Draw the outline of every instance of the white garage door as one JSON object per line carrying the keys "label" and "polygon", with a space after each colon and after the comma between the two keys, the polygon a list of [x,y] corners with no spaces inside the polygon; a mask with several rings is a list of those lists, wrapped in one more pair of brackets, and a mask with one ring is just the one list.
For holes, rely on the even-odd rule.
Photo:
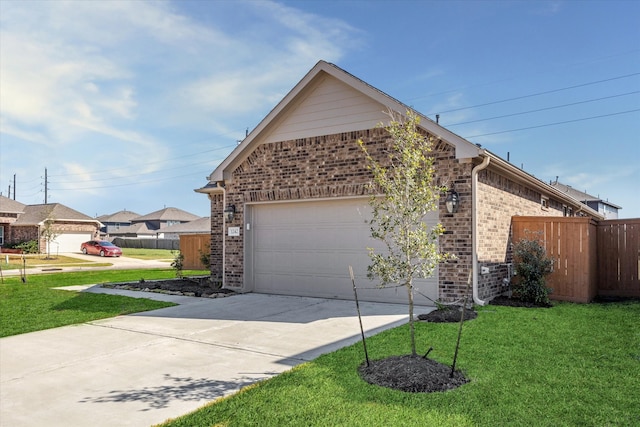
{"label": "white garage door", "polygon": [[[370,260],[366,247],[380,248],[380,244],[370,238],[370,226],[364,221],[369,218],[371,210],[366,199],[344,199],[339,200],[250,205],[248,209],[249,228],[246,232],[246,254],[247,280],[255,292],[344,299],[353,299],[354,295],[348,267],[353,266],[359,298],[364,301],[407,303],[407,293],[405,287],[380,289],[376,287],[378,282],[369,280],[366,275]],[[437,270],[434,278],[420,281],[415,285],[420,292],[433,300],[437,299]],[[416,293],[416,304],[433,305],[428,299]]]}
{"label": "white garage door", "polygon": [[92,239],[92,233],[64,233],[57,236],[51,243],[51,248],[50,252],[53,254],[57,253],[74,252],[80,252],[80,247],[82,243],[88,241]]}

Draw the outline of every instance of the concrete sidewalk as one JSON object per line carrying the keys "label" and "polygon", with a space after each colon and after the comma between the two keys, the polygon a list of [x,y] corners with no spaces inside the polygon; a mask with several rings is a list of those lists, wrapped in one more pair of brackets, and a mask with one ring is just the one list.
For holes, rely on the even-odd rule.
{"label": "concrete sidewalk", "polygon": [[[0,339],[0,426],[148,426],[188,413],[213,400],[235,392],[245,386],[280,373],[292,367],[359,340],[359,326],[354,302],[349,301],[256,294],[247,294],[218,299],[174,297],[159,294],[131,292],[135,295],[159,299],[170,299],[181,304],[174,307]],[[370,334],[407,322],[406,305],[360,303],[365,330]],[[113,290],[94,287],[87,291],[113,293]]]}

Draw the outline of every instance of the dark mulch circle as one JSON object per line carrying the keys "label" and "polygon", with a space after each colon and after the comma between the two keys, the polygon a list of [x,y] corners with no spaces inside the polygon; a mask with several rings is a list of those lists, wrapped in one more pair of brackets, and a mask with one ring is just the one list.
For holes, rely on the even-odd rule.
{"label": "dark mulch circle", "polygon": [[535,303],[523,301],[517,298],[512,298],[505,296],[498,296],[489,302],[490,305],[495,305],[515,307],[538,308],[548,308],[552,307],[552,304]]}
{"label": "dark mulch circle", "polygon": [[[417,316],[418,320],[430,322],[441,322],[439,323],[459,322],[462,314],[463,306],[457,305],[452,305],[450,306],[445,306],[426,314],[421,314]],[[471,320],[477,318],[477,312],[468,308],[464,310],[464,320]]]}
{"label": "dark mulch circle", "polygon": [[456,370],[451,377],[451,367],[440,363],[433,360],[418,356],[405,355],[401,356],[393,356],[383,359],[371,361],[368,367],[365,362],[359,368],[359,373],[362,379],[371,384],[407,392],[422,393],[447,391],[458,387],[470,381],[460,372]]}

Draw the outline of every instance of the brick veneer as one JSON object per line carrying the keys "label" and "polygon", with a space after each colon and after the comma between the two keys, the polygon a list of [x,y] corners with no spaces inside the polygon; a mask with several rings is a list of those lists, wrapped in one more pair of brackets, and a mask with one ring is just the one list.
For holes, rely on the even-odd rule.
{"label": "brick veneer", "polygon": [[[371,155],[383,164],[388,160],[385,151],[389,144],[389,137],[385,130],[377,128],[363,131],[342,133],[259,145],[232,173],[232,178],[226,185],[226,204],[235,204],[236,212],[233,222],[226,225],[244,228],[244,203],[349,197],[366,195],[371,177],[363,153],[355,141],[362,139]],[[478,190],[479,266],[490,266],[490,274],[479,277],[480,298],[487,298],[500,293],[502,280],[507,276],[507,264],[510,260],[509,245],[511,215],[562,215],[561,205],[551,200],[548,211],[541,211],[540,202],[541,194],[494,171],[490,168],[480,172]],[[439,298],[445,302],[462,298],[469,283],[473,260],[472,247],[472,170],[478,161],[456,159],[454,147],[443,141],[435,141],[434,152],[438,184],[454,187],[461,199],[458,213],[448,214],[444,206],[444,193],[439,207],[440,221],[447,230],[440,240],[441,250],[455,255],[456,259],[439,266]],[[222,272],[223,207],[222,195],[214,195],[211,202],[212,232],[212,276],[219,277],[224,273],[227,286],[242,287],[244,267],[243,230],[240,237],[225,237],[225,272]]]}
{"label": "brick veneer", "polygon": [[542,194],[538,191],[504,176],[490,167],[480,172],[478,178],[478,258],[479,268],[483,266],[489,268],[489,274],[479,275],[478,286],[480,299],[490,298],[503,292],[503,279],[508,278],[509,272],[508,264],[512,263],[511,242],[511,217],[516,216],[563,216],[562,204],[550,198],[548,208],[543,208],[541,204]]}
{"label": "brick veneer", "polygon": [[[377,128],[363,131],[342,133],[259,145],[233,172],[233,178],[226,186],[226,203],[235,205],[236,213],[233,222],[227,225],[243,228],[244,220],[244,203],[251,202],[318,199],[360,196],[367,195],[371,176],[363,154],[357,143],[357,139],[363,139],[371,155],[383,164],[388,161],[385,153],[390,141],[386,130]],[[463,208],[455,215],[447,214],[441,202],[439,214],[448,234],[441,238],[442,249],[454,253],[459,258],[439,268],[441,288],[440,297],[444,299],[458,295],[465,288],[471,261],[470,209],[471,191],[470,174],[472,163],[461,163],[455,159],[454,147],[439,140],[434,146],[438,183],[448,185],[454,184],[462,200]],[[243,237],[225,237],[225,277],[227,286],[242,287],[244,258]],[[216,220],[223,208],[221,199],[212,200],[212,235],[220,238],[212,237],[212,275],[216,276],[221,273],[222,255],[221,245],[222,233],[222,219]]]}
{"label": "brick veneer", "polygon": [[[18,226],[12,225],[10,228],[10,240],[5,238],[5,241],[13,243],[35,240],[39,241],[39,247],[40,253],[44,253],[46,250],[46,240],[39,236],[40,230],[38,226],[34,225],[26,225]],[[65,232],[86,232],[94,234],[98,229],[97,225],[93,223],[78,223],[61,221],[57,221],[53,226],[53,230],[57,233],[61,234]]]}

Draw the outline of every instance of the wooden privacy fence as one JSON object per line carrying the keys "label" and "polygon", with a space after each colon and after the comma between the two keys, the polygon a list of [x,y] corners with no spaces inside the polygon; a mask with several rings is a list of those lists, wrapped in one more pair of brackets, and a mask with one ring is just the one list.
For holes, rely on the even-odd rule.
{"label": "wooden privacy fence", "polygon": [[189,234],[187,235],[180,235],[180,250],[184,257],[183,264],[183,269],[190,269],[194,270],[209,269],[209,266],[204,266],[201,261],[201,254],[210,252],[210,248],[211,234]]}
{"label": "wooden privacy fence", "polygon": [[599,279],[598,294],[604,296],[640,297],[640,281],[639,277],[640,265],[640,218],[636,219],[614,220],[601,221],[597,227],[598,255],[598,275]]}
{"label": "wooden privacy fence", "polygon": [[588,302],[598,296],[640,297],[640,281],[637,276],[640,266],[640,219],[595,221],[585,217],[512,217],[512,236],[514,244],[523,238],[533,239],[538,238],[542,240],[548,255],[554,261],[554,271],[547,278],[547,285],[553,289],[552,299],[580,302]]}
{"label": "wooden privacy fence", "polygon": [[541,240],[546,250],[547,256],[553,260],[553,271],[547,278],[547,285],[554,290],[550,296],[553,299],[577,302],[589,302],[597,295],[596,228],[596,223],[589,218],[583,217],[512,217],[513,231],[513,242],[515,243],[522,239]]}

